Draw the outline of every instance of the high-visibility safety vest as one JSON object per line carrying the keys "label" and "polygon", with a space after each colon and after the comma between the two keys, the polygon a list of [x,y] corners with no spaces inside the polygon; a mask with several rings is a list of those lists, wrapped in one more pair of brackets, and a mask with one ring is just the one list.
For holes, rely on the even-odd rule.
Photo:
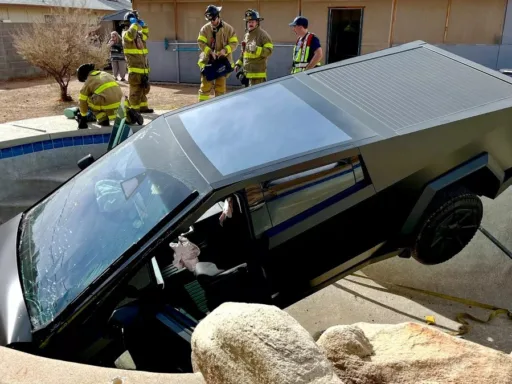
{"label": "high-visibility safety vest", "polygon": [[[294,48],[293,55],[293,61],[292,74],[304,71],[309,62],[308,63],[308,59],[310,51],[310,47],[311,41],[315,34],[308,32],[302,40],[302,43],[299,47],[299,43],[301,40],[301,38],[298,38]],[[316,66],[320,66],[321,64],[317,62]]]}

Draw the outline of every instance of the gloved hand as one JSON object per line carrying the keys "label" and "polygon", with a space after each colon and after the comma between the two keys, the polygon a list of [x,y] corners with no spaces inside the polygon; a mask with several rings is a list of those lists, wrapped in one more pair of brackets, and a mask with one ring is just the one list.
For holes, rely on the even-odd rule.
{"label": "gloved hand", "polygon": [[79,115],[81,116],[77,116],[79,120],[78,130],[79,129],[84,129],[88,128],[87,120],[87,116],[85,116]]}
{"label": "gloved hand", "polygon": [[255,53],[257,47],[255,41],[251,41],[248,45],[247,43],[246,50],[250,53]]}
{"label": "gloved hand", "polygon": [[139,19],[138,22],[138,24],[142,27],[146,26],[145,25],[144,21]]}
{"label": "gloved hand", "polygon": [[130,23],[133,24],[137,22],[137,19],[133,17],[132,16],[129,20]]}

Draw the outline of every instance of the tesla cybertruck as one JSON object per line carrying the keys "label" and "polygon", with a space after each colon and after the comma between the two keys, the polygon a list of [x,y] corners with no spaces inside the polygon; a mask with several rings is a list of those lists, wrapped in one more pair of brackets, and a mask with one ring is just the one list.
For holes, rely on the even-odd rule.
{"label": "tesla cybertruck", "polygon": [[190,372],[190,338],[195,326],[217,306],[226,301],[258,302],[285,307],[367,265],[393,256],[412,257],[422,264],[439,264],[455,256],[473,239],[482,219],[481,195],[494,199],[510,185],[512,174],[512,78],[422,42],[414,42],[268,82],[164,114],[116,146],[36,204],[0,227],[0,344],[47,357],[103,366],[116,366],[119,356],[129,354],[136,369],[164,372]]}

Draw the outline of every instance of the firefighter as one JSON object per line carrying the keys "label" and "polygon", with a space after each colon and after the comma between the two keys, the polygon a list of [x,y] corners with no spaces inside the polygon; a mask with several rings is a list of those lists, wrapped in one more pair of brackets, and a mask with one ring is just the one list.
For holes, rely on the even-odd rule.
{"label": "firefighter", "polygon": [[316,66],[320,66],[320,61],[323,56],[322,48],[318,37],[314,34],[308,31],[308,19],[299,15],[289,24],[293,29],[298,38],[295,45],[293,53],[293,63],[291,73],[292,74],[304,71],[315,67]]}
{"label": "firefighter", "polygon": [[150,90],[149,77],[150,68],[147,56],[148,52],[146,46],[145,40],[147,40],[148,30],[143,20],[139,19],[136,12],[130,11],[125,14],[124,19],[125,23],[130,27],[122,33],[123,46],[128,68],[129,96],[129,101],[128,105],[136,111],[144,113],[150,113],[154,111],[148,107],[147,96]]}
{"label": "firefighter", "polygon": [[[220,18],[220,14],[222,7],[218,7],[210,4],[206,9],[205,14],[205,19],[209,21],[201,28],[197,39],[198,45],[201,51],[198,63],[201,73],[201,85],[198,94],[199,101],[204,101],[209,99],[210,93],[213,86],[216,97],[226,93],[226,81],[227,77],[234,67],[232,52],[235,51],[238,45],[238,39],[233,27]],[[217,70],[217,68],[223,70],[220,75],[213,80],[209,80],[209,75],[205,74],[207,70]]]}
{"label": "firefighter", "polygon": [[[115,78],[110,74],[104,71],[96,70],[94,64],[88,63],[80,66],[77,70],[77,77],[79,81],[84,83],[80,91],[79,98],[79,115],[76,117],[79,122],[79,129],[88,128],[87,121],[87,115],[90,109],[101,126],[110,126],[110,120],[115,120],[123,95],[123,93]],[[137,122],[141,126],[143,122],[142,115],[129,109],[127,115],[126,119],[129,124]]]}
{"label": "firefighter", "polygon": [[260,22],[265,19],[260,17],[258,11],[249,8],[245,13],[246,31],[242,44],[242,54],[236,63],[235,70],[242,69],[244,77],[248,79],[248,86],[252,86],[266,81],[267,75],[267,62],[273,51],[273,44],[270,35],[260,27]]}

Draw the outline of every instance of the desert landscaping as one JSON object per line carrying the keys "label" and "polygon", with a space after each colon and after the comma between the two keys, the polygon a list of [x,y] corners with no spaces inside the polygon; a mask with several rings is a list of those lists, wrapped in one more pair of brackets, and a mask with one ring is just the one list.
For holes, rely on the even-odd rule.
{"label": "desert landscaping", "polygon": [[[64,102],[59,100],[59,87],[53,78],[42,77],[29,80],[23,79],[0,82],[0,123],[33,118],[58,115],[62,115],[64,109],[73,106],[77,106],[79,91],[82,85],[75,77],[69,82],[68,93],[75,100],[71,102]],[[151,107],[157,110],[170,110],[197,102],[198,85],[182,85],[176,84],[170,85],[152,84],[150,93],[148,96]],[[128,94],[128,82],[118,82],[127,96]]]}

